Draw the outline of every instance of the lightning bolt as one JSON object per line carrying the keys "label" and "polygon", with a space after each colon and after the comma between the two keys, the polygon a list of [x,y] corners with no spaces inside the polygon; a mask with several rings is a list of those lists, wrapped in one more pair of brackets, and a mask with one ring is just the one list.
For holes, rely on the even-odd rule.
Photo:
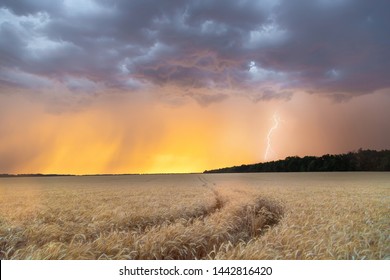
{"label": "lightning bolt", "polygon": [[265,161],[267,161],[271,152],[274,153],[275,153],[272,148],[271,145],[271,138],[273,133],[278,127],[280,122],[280,118],[276,111],[273,115],[272,120],[273,118],[273,125],[269,130],[267,136],[267,145],[264,157]]}

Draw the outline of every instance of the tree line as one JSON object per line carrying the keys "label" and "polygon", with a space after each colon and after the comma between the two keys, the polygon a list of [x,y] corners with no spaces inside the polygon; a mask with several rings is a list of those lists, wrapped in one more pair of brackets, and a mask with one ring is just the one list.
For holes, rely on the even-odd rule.
{"label": "tree line", "polygon": [[343,171],[390,171],[390,150],[383,150],[379,151],[373,150],[365,150],[359,149],[358,151],[334,155],[327,154],[319,157],[313,156],[304,156],[306,157],[293,156],[287,157],[283,160],[272,161],[268,162],[236,166],[204,171],[204,173],[229,173],[262,172],[320,172]]}

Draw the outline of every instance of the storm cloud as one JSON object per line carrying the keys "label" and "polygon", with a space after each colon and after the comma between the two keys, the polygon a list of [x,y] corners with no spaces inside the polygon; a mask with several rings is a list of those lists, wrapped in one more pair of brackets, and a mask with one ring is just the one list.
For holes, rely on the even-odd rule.
{"label": "storm cloud", "polygon": [[209,1],[113,1],[97,0],[77,1],[73,0],[55,1],[42,0],[30,1],[1,0],[0,5],[0,92],[5,88],[21,88],[37,90],[59,86],[75,92],[103,92],[111,89],[130,93],[143,88],[172,86],[187,91],[191,89],[210,90],[206,95],[187,94],[203,105],[224,100],[231,92],[248,96],[255,101],[277,98],[287,99],[297,90],[327,95],[339,100],[370,93],[390,87],[390,36],[389,1],[342,0],[246,1],[229,0]]}

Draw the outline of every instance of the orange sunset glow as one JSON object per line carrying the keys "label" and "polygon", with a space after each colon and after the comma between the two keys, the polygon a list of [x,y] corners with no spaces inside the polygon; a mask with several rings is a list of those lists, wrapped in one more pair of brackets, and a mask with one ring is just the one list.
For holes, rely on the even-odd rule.
{"label": "orange sunset glow", "polygon": [[[84,108],[75,111],[56,114],[47,112],[47,108],[35,102],[18,98],[12,101],[18,103],[24,109],[5,112],[12,122],[2,122],[2,126],[9,132],[2,140],[1,153],[9,158],[7,173],[47,173],[76,174],[118,173],[154,173],[197,172],[222,166],[263,161],[266,144],[266,135],[272,124],[272,112],[277,108],[284,120],[272,136],[273,152],[270,159],[283,158],[292,154],[302,155],[309,154],[320,155],[326,151],[341,152],[350,149],[357,149],[365,143],[371,140],[369,135],[361,135],[361,127],[354,127],[355,118],[358,114],[345,109],[351,105],[341,104],[335,107],[332,102],[323,102],[322,98],[305,95],[299,100],[284,102],[255,103],[238,97],[226,102],[203,107],[189,100],[187,104],[177,107],[147,100],[129,100],[122,96],[115,96],[108,100],[104,97],[88,105],[88,109]],[[369,121],[380,122],[385,116],[386,108],[383,102],[369,104],[365,103],[367,97],[351,102],[357,107],[377,109],[376,114],[371,116],[365,129],[375,135],[380,135],[381,131],[368,127]],[[323,113],[315,110],[305,110],[307,104],[321,103],[321,110],[332,112],[332,116],[317,128],[318,120]],[[343,116],[347,118],[346,123],[350,129],[342,132],[342,127],[337,127],[337,134],[331,134],[336,130],[332,123]],[[379,137],[375,144],[379,148],[385,144]],[[387,96],[378,96],[379,101],[388,101]],[[345,140],[344,146],[339,145]]]}

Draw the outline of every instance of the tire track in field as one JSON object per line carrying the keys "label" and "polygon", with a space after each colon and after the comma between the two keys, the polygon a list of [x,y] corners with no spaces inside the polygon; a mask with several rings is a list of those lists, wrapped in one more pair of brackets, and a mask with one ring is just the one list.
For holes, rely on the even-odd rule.
{"label": "tire track in field", "polygon": [[[199,175],[198,178],[203,184],[201,185],[211,190],[213,192],[216,201],[215,206],[212,211],[211,211],[206,215],[208,216],[212,214],[220,209],[224,206],[224,202],[221,197],[219,193],[216,189],[210,186],[210,182],[206,180],[203,176]],[[214,182],[213,185],[215,188],[216,184]]]}
{"label": "tire track in field", "polygon": [[208,213],[190,222],[180,220],[167,226],[156,227],[147,232],[134,244],[133,253],[129,258],[136,259],[199,259],[212,258],[217,254],[219,250],[227,246],[233,246],[241,242],[246,242],[261,235],[270,227],[278,223],[282,217],[284,210],[282,206],[274,201],[258,197],[253,197],[249,194],[242,194],[240,198],[234,189],[229,192],[211,183],[207,179],[202,176],[198,176],[204,187],[210,188],[214,193],[216,201],[215,207]]}
{"label": "tire track in field", "polygon": [[[199,209],[195,209],[193,212],[189,210],[189,213],[184,213],[180,216],[168,218],[168,219],[163,217],[152,220],[148,220],[140,221],[139,223],[135,224],[128,225],[127,230],[136,230],[141,233],[150,230],[151,228],[171,225],[179,221],[182,223],[186,221],[189,224],[191,224],[198,219],[203,219],[210,215],[219,210],[223,207],[224,203],[221,198],[220,194],[214,188],[210,186],[210,182],[206,180],[203,176],[198,176],[198,179],[202,182],[202,186],[212,191],[215,198],[215,203],[211,207]],[[215,183],[212,184],[215,186]]]}
{"label": "tire track in field", "polygon": [[201,176],[198,176],[198,179],[202,182],[202,186],[212,191],[215,197],[215,203],[210,207],[199,207],[195,209],[191,210],[187,212],[182,212],[180,216],[174,216],[170,217],[160,216],[153,219],[144,219],[140,218],[139,221],[131,221],[127,224],[118,228],[113,228],[110,230],[118,230],[135,231],[141,234],[146,232],[153,228],[167,226],[174,224],[179,221],[182,223],[185,222],[191,224],[197,219],[201,219],[208,216],[222,208],[223,204],[218,193],[214,189],[210,187],[209,183],[206,179]]}

